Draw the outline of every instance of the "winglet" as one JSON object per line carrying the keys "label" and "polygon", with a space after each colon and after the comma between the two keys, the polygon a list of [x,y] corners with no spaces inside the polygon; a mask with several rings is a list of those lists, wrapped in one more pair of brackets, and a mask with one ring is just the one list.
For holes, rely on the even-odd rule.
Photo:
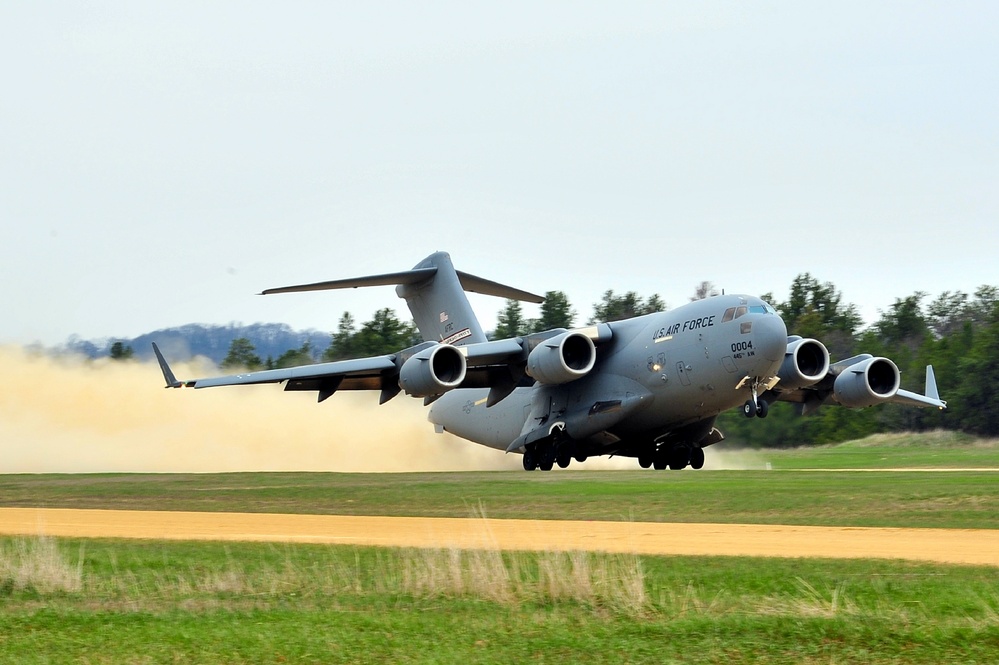
{"label": "winglet", "polygon": [[940,399],[935,379],[935,375],[931,365],[927,365],[926,374],[925,394],[921,395],[900,389],[897,392],[889,401],[895,403],[919,407],[936,407],[942,410],[946,409],[947,405],[946,401]]}
{"label": "winglet", "polygon": [[152,347],[156,356],[165,380],[166,382],[166,388],[181,388],[184,384],[177,380],[164,357],[155,343],[153,341]]}
{"label": "winglet", "polygon": [[925,396],[934,399],[939,400],[939,394],[936,383],[934,371],[932,365],[927,365],[926,370],[926,383],[924,392]]}

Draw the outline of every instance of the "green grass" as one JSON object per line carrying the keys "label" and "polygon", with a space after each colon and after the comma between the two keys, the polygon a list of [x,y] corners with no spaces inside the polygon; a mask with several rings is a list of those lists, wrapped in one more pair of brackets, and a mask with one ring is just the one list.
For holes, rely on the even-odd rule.
{"label": "green grass", "polygon": [[[547,567],[571,578],[574,562],[552,563],[551,554],[495,554],[487,567],[505,571],[512,593],[493,599],[473,585],[413,585],[405,571],[428,564],[425,552],[316,546],[104,541],[16,541],[0,539],[0,560],[50,559],[53,549],[75,582],[45,586],[43,572],[19,585],[0,582],[0,663],[314,663],[368,662],[805,663],[856,662],[885,663],[995,662],[999,655],[999,580],[994,569],[887,562],[672,557],[618,557],[602,570],[603,556],[587,555],[587,580],[607,586],[639,578],[644,595],[575,594],[571,585],[549,585],[544,578]],[[474,569],[466,557],[459,567]]]}
{"label": "green grass", "polygon": [[[0,475],[0,506],[16,506],[369,515],[466,517],[480,506],[489,517],[505,518],[657,521],[959,528],[995,528],[999,522],[999,472],[987,470],[999,468],[999,444],[934,434],[881,436],[839,446],[751,452],[754,471],[588,471],[445,473],[377,474],[293,473],[239,474]],[[944,472],[920,470],[928,467],[961,469]],[[886,471],[886,467],[916,469],[908,472]],[[773,471],[761,470],[769,461]],[[841,472],[813,469],[847,469]]]}
{"label": "green grass", "polygon": [[[886,561],[432,551],[296,545],[0,538],[0,663],[441,663],[579,662],[586,663],[999,663],[999,576],[993,568]],[[923,437],[875,438],[836,447],[751,453],[757,470],[768,460],[774,471],[477,473],[357,475],[335,474],[79,475],[0,476],[0,505],[448,516],[467,517],[481,505],[490,517],[511,517],[995,528],[999,505],[999,474],[987,471],[926,472],[806,471],[814,468],[998,467],[996,443]]]}
{"label": "green grass", "polygon": [[758,454],[776,469],[981,469],[999,469],[999,440],[979,440],[959,433],[941,431],[921,434],[906,433],[873,435],[864,439],[835,445],[779,450],[761,450]]}

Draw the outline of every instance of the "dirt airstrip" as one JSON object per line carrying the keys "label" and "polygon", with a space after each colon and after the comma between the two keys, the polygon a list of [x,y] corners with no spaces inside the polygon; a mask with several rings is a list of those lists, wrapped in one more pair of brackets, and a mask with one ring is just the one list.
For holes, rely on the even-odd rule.
{"label": "dirt airstrip", "polygon": [[133,511],[22,508],[0,508],[0,535],[197,540],[293,542],[405,547],[488,548],[511,550],[579,550],[664,555],[711,555],[789,557],[878,558],[999,566],[999,530],[870,528],[726,524],[611,522],[338,516],[322,515]]}

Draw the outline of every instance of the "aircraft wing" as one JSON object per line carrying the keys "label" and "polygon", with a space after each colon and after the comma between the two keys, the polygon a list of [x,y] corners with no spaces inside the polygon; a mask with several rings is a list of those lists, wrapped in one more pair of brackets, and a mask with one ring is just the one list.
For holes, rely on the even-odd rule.
{"label": "aircraft wing", "polygon": [[867,354],[861,354],[827,366],[827,370],[821,377],[807,385],[790,389],[779,383],[766,393],[767,399],[794,402],[803,405],[802,413],[807,415],[825,404],[837,404],[851,408],[861,408],[884,403],[894,403],[909,406],[947,409],[947,403],[940,398],[932,365],[926,366],[926,379],[924,395],[899,388],[900,375],[895,364],[887,358],[877,358]]}
{"label": "aircraft wing", "polygon": [[[490,406],[502,400],[523,382],[534,382],[527,375],[527,363],[532,350],[570,331],[554,330],[520,337],[456,347],[435,342],[427,342],[392,354],[294,367],[188,380],[178,380],[155,343],[153,348],[168,388],[197,388],[274,383],[285,383],[285,391],[317,391],[322,402],[339,390],[381,390],[381,404],[405,389],[407,393],[422,397],[429,403],[448,390],[460,387],[490,388],[488,402]],[[598,343],[610,341],[612,335],[609,326],[601,325],[572,332]]]}
{"label": "aircraft wing", "polygon": [[319,392],[319,401],[323,401],[338,390],[385,390],[388,384],[392,397],[399,391],[397,387],[392,393],[390,379],[398,371],[395,354],[301,366],[283,369],[257,371],[225,376],[178,381],[155,343],[153,348],[163,373],[168,388],[203,388],[223,386],[246,385],[287,382],[285,390],[292,391],[315,390]]}
{"label": "aircraft wing", "polygon": [[895,396],[891,398],[891,402],[910,406],[923,407],[936,407],[942,409],[946,409],[946,402],[940,399],[938,390],[936,385],[935,376],[932,365],[926,366],[926,373],[925,394],[923,395],[900,389],[896,392]]}

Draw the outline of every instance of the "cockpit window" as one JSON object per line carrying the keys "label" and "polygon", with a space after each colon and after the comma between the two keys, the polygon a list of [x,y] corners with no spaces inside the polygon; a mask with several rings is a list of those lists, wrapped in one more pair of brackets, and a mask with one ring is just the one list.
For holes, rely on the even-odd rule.
{"label": "cockpit window", "polygon": [[763,305],[754,305],[749,307],[749,313],[764,314],[768,313],[767,308]]}
{"label": "cockpit window", "polygon": [[722,323],[728,322],[741,317],[751,311],[755,313],[759,309],[762,314],[764,311],[762,306],[754,306],[750,307],[744,306],[740,306],[736,308],[729,308],[723,313]]}

